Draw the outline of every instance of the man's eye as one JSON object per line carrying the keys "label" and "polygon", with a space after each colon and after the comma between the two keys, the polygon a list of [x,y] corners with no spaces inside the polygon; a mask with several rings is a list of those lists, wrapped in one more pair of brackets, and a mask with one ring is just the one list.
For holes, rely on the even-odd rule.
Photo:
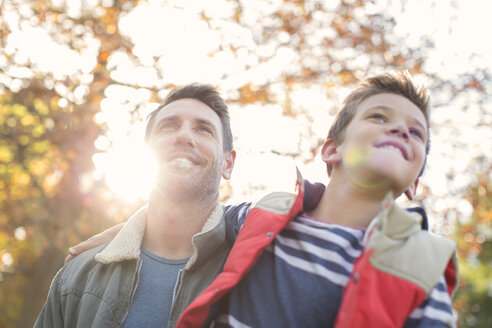
{"label": "man's eye", "polygon": [[170,130],[174,129],[176,126],[176,124],[171,122],[166,122],[168,123],[161,124],[159,127],[159,131],[163,131]]}
{"label": "man's eye", "polygon": [[213,132],[211,128],[207,126],[200,126],[196,129],[199,131],[207,134],[213,135]]}

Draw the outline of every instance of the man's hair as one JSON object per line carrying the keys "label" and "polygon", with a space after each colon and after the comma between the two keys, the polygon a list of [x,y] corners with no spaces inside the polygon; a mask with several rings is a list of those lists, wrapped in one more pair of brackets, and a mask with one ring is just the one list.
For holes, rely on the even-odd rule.
{"label": "man's hair", "polygon": [[[328,136],[338,144],[342,142],[344,138],[346,128],[353,118],[358,109],[359,105],[365,100],[374,95],[385,93],[395,94],[406,98],[416,105],[424,115],[427,123],[427,133],[428,137],[426,147],[426,155],[428,154],[430,146],[430,137],[429,133],[430,119],[430,109],[429,94],[427,88],[421,85],[416,86],[407,70],[398,72],[381,74],[366,79],[352,92],[345,98],[344,103],[329,131]],[[328,164],[328,173],[331,174],[332,169],[332,165]],[[422,170],[421,175],[425,166],[425,160]]]}
{"label": "man's hair", "polygon": [[224,101],[214,86],[208,84],[192,83],[180,88],[176,88],[171,91],[165,99],[163,104],[153,111],[147,116],[147,121],[148,119],[145,135],[145,143],[149,142],[155,119],[159,111],[172,102],[182,99],[189,98],[197,100],[203,103],[212,109],[219,117],[222,125],[223,135],[223,148],[224,152],[233,150],[233,141],[230,123],[230,119],[228,109]]}

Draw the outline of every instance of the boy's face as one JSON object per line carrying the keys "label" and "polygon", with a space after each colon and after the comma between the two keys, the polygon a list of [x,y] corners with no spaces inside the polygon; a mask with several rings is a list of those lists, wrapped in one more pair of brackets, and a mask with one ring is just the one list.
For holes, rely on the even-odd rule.
{"label": "boy's face", "polygon": [[369,97],[360,104],[356,113],[346,129],[343,141],[334,147],[332,156],[328,156],[326,145],[323,149],[323,158],[328,164],[331,160],[335,170],[342,170],[345,175],[359,186],[370,189],[392,190],[397,195],[410,189],[412,196],[418,182],[418,176],[423,166],[426,154],[427,130],[427,123],[424,115],[418,107],[406,98],[395,94],[384,93]]}

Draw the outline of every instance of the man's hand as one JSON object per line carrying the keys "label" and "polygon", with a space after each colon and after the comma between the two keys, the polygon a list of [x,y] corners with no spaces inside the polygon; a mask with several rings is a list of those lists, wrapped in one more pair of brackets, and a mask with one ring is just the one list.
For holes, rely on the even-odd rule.
{"label": "man's hand", "polygon": [[98,234],[93,236],[88,239],[69,249],[69,255],[65,258],[64,263],[65,264],[67,263],[75,257],[85,251],[94,248],[112,240],[115,236],[121,229],[125,223],[120,223]]}

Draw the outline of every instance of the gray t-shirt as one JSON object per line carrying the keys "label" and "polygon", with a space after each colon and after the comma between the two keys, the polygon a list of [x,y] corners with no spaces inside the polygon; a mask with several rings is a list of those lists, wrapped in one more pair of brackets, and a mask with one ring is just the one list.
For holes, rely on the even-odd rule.
{"label": "gray t-shirt", "polygon": [[138,327],[144,327],[148,328],[155,327],[167,327],[168,320],[173,298],[174,289],[179,271],[183,269],[189,258],[174,260],[161,257],[142,248],[141,250],[142,264],[137,288],[127,316],[121,327],[125,328]]}

